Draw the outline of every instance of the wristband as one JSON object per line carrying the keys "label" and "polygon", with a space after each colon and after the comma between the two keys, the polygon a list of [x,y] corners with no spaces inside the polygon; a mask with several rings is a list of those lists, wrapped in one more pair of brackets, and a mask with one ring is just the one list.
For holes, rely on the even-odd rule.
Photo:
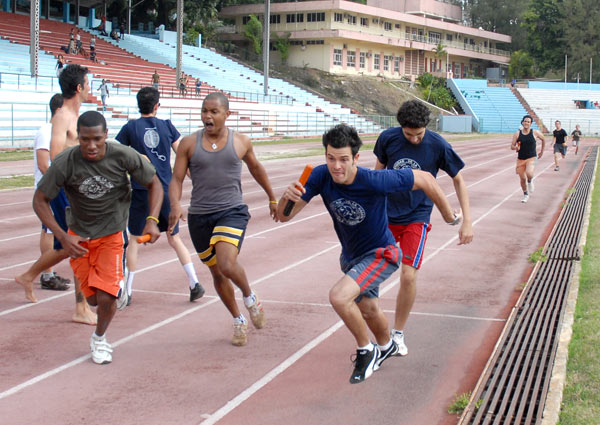
{"label": "wristband", "polygon": [[146,217],[146,220],[150,220],[148,219],[155,221],[157,225],[159,223],[159,219],[153,216],[150,216],[150,215]]}
{"label": "wristband", "polygon": [[272,204],[278,204],[278,201],[270,200],[269,203]]}

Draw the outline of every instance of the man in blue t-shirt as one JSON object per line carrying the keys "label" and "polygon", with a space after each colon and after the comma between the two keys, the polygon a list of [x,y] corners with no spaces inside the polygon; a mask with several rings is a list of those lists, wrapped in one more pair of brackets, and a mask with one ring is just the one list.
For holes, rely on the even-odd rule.
{"label": "man in blue t-shirt", "polygon": [[[402,103],[396,116],[401,127],[390,128],[381,133],[375,145],[374,152],[377,158],[376,169],[403,169],[424,170],[436,177],[439,170],[445,171],[452,180],[462,211],[464,219],[459,231],[459,245],[471,243],[473,235],[467,188],[460,171],[464,167],[464,163],[448,143],[439,134],[425,129],[429,122],[430,111],[422,102],[413,100]],[[394,193],[388,197],[388,208],[389,226],[402,252],[401,285],[397,296],[394,327],[392,331],[393,338],[399,347],[399,354],[403,356],[408,354],[403,331],[416,297],[416,286],[417,272],[421,265],[427,234],[431,228],[430,219],[433,203],[423,191]]]}
{"label": "man in blue t-shirt", "polygon": [[[122,144],[130,146],[148,159],[154,166],[164,189],[164,199],[159,217],[149,217],[148,212],[148,193],[146,188],[132,178],[132,199],[130,209],[128,228],[132,236],[126,257],[128,270],[127,281],[127,290],[128,294],[127,305],[131,303],[132,285],[136,269],[139,245],[136,238],[142,235],[142,231],[147,220],[157,220],[160,232],[166,232],[170,207],[168,188],[172,175],[170,156],[171,148],[176,154],[181,136],[170,120],[163,120],[156,117],[158,111],[160,94],[155,87],[143,87],[137,94],[137,100],[141,118],[130,121],[122,127],[116,138]],[[178,226],[175,226],[173,233],[167,232],[167,237],[168,243],[175,251],[188,277],[190,292],[190,302],[202,297],[205,291],[199,282],[188,250],[178,234]]]}
{"label": "man in blue t-shirt", "polygon": [[[379,285],[399,268],[399,253],[388,225],[386,211],[388,194],[401,191],[423,190],[440,210],[446,221],[452,223],[460,221],[435,180],[428,172],[408,169],[400,170],[371,170],[357,166],[359,148],[363,144],[354,128],[340,123],[323,135],[323,144],[326,150],[326,164],[315,167],[304,187],[298,182],[292,183],[286,190],[278,204],[278,218],[283,222],[291,220],[315,196],[320,194],[331,217],[342,248],[340,263],[344,276],[330,289],[329,298],[333,307],[355,338],[358,346],[354,370],[350,378],[350,383],[359,383],[366,379],[389,357],[398,354],[398,347],[390,335],[387,320],[378,303]],[[295,203],[289,215],[284,215],[285,207],[289,201]],[[374,333],[378,345],[370,342],[367,327]]]}

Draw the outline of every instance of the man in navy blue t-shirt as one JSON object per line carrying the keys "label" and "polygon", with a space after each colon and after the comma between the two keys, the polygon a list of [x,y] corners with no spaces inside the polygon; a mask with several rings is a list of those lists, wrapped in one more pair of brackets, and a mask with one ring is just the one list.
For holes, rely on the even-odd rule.
{"label": "man in navy blue t-shirt", "polygon": [[[374,152],[377,158],[376,169],[403,169],[424,170],[436,177],[440,169],[446,172],[453,182],[464,219],[459,231],[459,245],[472,242],[473,234],[467,188],[460,172],[465,164],[448,143],[438,134],[426,129],[429,119],[430,111],[422,102],[412,100],[403,103],[396,116],[401,126],[388,129],[381,133],[375,145]],[[416,286],[417,272],[421,265],[427,234],[431,228],[430,219],[433,203],[423,191],[394,193],[388,197],[388,208],[389,226],[402,252],[401,284],[397,297],[394,327],[392,331],[393,338],[399,347],[399,354],[403,356],[408,354],[403,331],[416,297]]]}
{"label": "man in navy blue t-shirt", "polygon": [[[128,306],[131,301],[132,285],[136,269],[139,245],[136,240],[141,234],[147,220],[157,220],[159,229],[162,233],[167,231],[170,206],[168,194],[168,188],[172,175],[170,156],[171,148],[176,154],[181,136],[170,120],[163,120],[156,117],[159,106],[159,91],[153,87],[143,87],[137,94],[137,100],[141,118],[130,121],[122,127],[116,138],[122,144],[130,146],[143,155],[153,164],[164,189],[164,199],[159,217],[149,217],[148,212],[148,193],[146,188],[132,179],[132,199],[130,209],[128,228],[132,236],[126,257],[128,270],[127,280]],[[178,234],[178,225],[172,233],[167,232],[167,239],[169,244],[175,251],[188,277],[190,292],[190,302],[202,297],[204,289],[199,283],[189,252]]]}
{"label": "man in navy blue t-shirt", "polygon": [[[358,346],[354,370],[349,383],[359,383],[366,379],[389,357],[398,354],[398,348],[390,335],[387,320],[378,303],[379,285],[399,268],[399,252],[388,224],[386,211],[388,194],[400,191],[422,190],[430,197],[441,212],[447,222],[454,222],[457,218],[443,192],[431,174],[423,171],[407,169],[399,170],[371,170],[357,166],[358,152],[362,142],[352,127],[342,124],[329,130],[323,137],[323,144],[326,150],[326,164],[315,167],[304,187],[298,182],[292,183],[286,190],[278,204],[278,218],[283,222],[291,220],[315,196],[320,194],[329,213],[342,247],[340,263],[344,276],[330,289],[329,298],[333,307],[355,338]],[[285,217],[284,210],[289,200],[296,203],[289,215]],[[367,327],[373,332],[378,345],[370,342]]]}

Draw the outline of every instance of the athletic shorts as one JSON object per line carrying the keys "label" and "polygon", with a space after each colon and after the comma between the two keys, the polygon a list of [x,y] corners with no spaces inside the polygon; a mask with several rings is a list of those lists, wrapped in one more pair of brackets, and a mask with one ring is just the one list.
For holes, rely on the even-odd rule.
{"label": "athletic shorts", "polygon": [[52,231],[46,226],[42,223],[42,225],[41,223],[42,231],[48,234],[52,234]]}
{"label": "athletic shorts", "polygon": [[188,214],[188,227],[191,239],[197,253],[203,263],[208,266],[214,266],[217,262],[214,246],[216,243],[222,241],[230,243],[237,247],[239,253],[244,238],[246,229],[250,216],[247,205],[242,205],[225,210],[209,214]]}
{"label": "athletic shorts", "polygon": [[[83,294],[87,298],[95,294],[99,289],[116,297],[120,289],[119,282],[123,280],[123,272],[124,232],[116,232],[116,233],[95,239],[88,240],[80,243],[80,245],[89,250],[84,256],[74,259],[70,259],[70,263],[74,273],[75,277],[79,280]],[[74,235],[75,233],[69,230],[69,234]]]}
{"label": "athletic shorts", "polygon": [[370,298],[377,298],[379,295],[379,286],[399,268],[399,251],[397,247],[392,244],[384,248],[379,248],[348,262],[344,260],[343,256],[340,256],[340,265],[343,272],[354,280],[360,286],[360,294],[354,301],[359,304],[363,297]]}
{"label": "athletic shorts", "polygon": [[[56,221],[62,229],[66,232],[68,231],[68,228],[66,220],[66,209],[69,205],[69,203],[63,188],[61,188],[58,194],[55,198],[50,201],[50,206]],[[61,250],[62,246],[57,238],[55,236],[54,241],[54,250]]]}
{"label": "athletic shorts", "polygon": [[390,224],[389,227],[393,234],[396,241],[399,245],[402,252],[402,263],[410,266],[418,270],[421,265],[425,246],[428,234],[432,227],[430,223],[422,223],[413,223],[406,225],[402,225]]}
{"label": "athletic shorts", "polygon": [[567,147],[562,145],[563,144],[556,144],[555,142],[553,152],[556,153],[561,153],[562,156],[565,156],[567,151]]}
{"label": "athletic shorts", "polygon": [[521,160],[523,159],[517,159],[516,170],[516,174],[520,174],[525,173],[528,167],[533,167],[535,163],[536,157],[532,157],[527,159]]}
{"label": "athletic shorts", "polygon": [[[141,236],[146,223],[146,219],[149,214],[149,199],[147,190],[133,189],[129,213],[128,226],[130,234],[137,236]],[[158,226],[160,232],[165,232],[168,228],[168,219],[170,211],[170,203],[167,191],[164,191],[164,197],[160,212],[158,217],[159,221]],[[179,227],[177,223],[174,229],[173,235],[179,233]]]}

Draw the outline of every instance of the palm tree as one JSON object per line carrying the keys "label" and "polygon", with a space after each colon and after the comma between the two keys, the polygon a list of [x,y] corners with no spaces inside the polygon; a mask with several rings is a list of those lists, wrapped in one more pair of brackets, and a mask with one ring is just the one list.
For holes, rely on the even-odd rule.
{"label": "palm tree", "polygon": [[440,41],[432,50],[436,59],[442,60],[447,57],[447,50],[446,52],[445,47]]}

